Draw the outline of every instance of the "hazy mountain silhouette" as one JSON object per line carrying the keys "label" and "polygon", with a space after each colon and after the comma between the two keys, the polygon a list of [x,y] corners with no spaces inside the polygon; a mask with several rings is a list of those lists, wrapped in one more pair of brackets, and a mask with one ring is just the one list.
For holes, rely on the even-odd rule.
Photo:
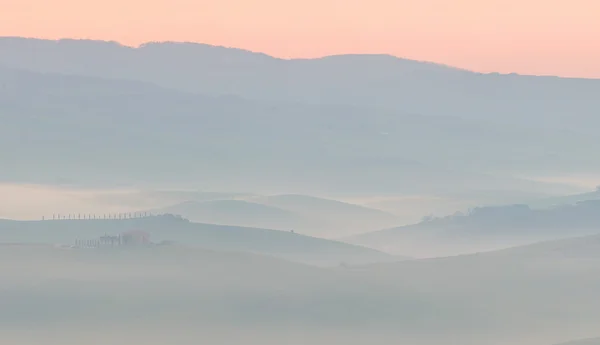
{"label": "hazy mountain silhouette", "polygon": [[[574,169],[592,168],[595,163],[589,157],[599,144],[586,137],[556,134],[550,139],[530,131],[457,118],[409,115],[392,111],[343,106],[319,106],[295,104],[270,105],[231,97],[209,97],[167,89],[140,82],[38,73],[0,68],[0,79],[3,91],[0,95],[0,114],[3,124],[0,133],[5,168],[0,173],[3,180],[46,183],[62,179],[84,183],[128,183],[179,184],[188,188],[230,191],[248,190],[265,192],[302,191],[309,194],[336,193],[420,193],[470,189],[491,192],[495,189],[537,192],[547,191],[550,185],[512,178],[510,174],[490,175],[487,169],[536,170],[542,166],[556,169],[569,164]],[[571,189],[559,188],[556,192],[569,193]]]}
{"label": "hazy mountain silhouette", "polygon": [[5,37],[0,40],[0,65],[38,71],[118,78],[146,81],[169,87],[211,95],[236,95],[258,100],[305,102],[320,104],[344,104],[358,106],[380,107],[424,114],[487,119],[510,124],[519,123],[541,128],[575,129],[591,132],[590,124],[599,125],[596,115],[600,109],[600,102],[596,96],[600,91],[600,81],[594,80],[475,73],[441,65],[402,59],[386,55],[349,55],[333,56],[317,59],[278,59],[259,53],[195,43],[148,43],[136,48],[126,47],[113,42],[78,40],[65,40],[55,41]]}
{"label": "hazy mountain silhouette", "polygon": [[74,244],[76,239],[94,239],[105,234],[116,235],[129,230],[142,230],[150,234],[153,241],[173,241],[177,243],[214,250],[237,251],[267,254],[295,261],[319,265],[338,265],[342,263],[361,263],[396,260],[400,260],[404,257],[395,257],[372,249],[324,239],[312,237],[286,231],[195,223],[177,219],[170,216],[155,216],[155,217],[121,220],[68,220],[46,221],[22,221],[0,220],[0,243],[35,243]]}
{"label": "hazy mountain silhouette", "polygon": [[600,201],[594,200],[579,203],[575,205],[566,205],[550,209],[532,209],[525,205],[496,206],[475,208],[465,215],[461,214],[424,221],[418,224],[372,232],[345,239],[347,242],[366,246],[389,252],[401,251],[407,255],[419,257],[443,256],[486,251],[546,240],[570,237],[580,235],[600,233]]}

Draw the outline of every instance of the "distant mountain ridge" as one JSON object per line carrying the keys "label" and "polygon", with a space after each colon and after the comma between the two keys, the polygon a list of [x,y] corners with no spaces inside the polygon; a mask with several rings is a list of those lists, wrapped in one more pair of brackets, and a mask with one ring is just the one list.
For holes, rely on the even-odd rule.
{"label": "distant mountain ridge", "polygon": [[317,104],[340,104],[384,108],[424,114],[486,119],[509,124],[516,122],[528,125],[587,130],[585,123],[594,119],[600,105],[595,95],[600,94],[600,80],[476,73],[436,64],[403,59],[385,55],[349,55],[331,56],[318,59],[277,59],[264,54],[203,44],[170,42],[144,44],[136,48],[128,47],[112,42],[66,39],[57,41],[6,37],[0,39],[0,65],[37,71],[146,81],[169,87],[211,95],[235,95],[257,100],[303,102]]}
{"label": "distant mountain ridge", "polygon": [[[134,49],[111,42],[76,40],[56,41],[0,37],[0,112],[3,124],[0,130],[0,145],[19,149],[3,152],[4,164],[13,168],[0,172],[4,180],[43,183],[60,180],[102,184],[108,179],[119,184],[136,182],[167,186],[220,190],[250,190],[263,193],[352,194],[437,194],[466,186],[474,190],[515,190],[539,195],[575,193],[574,189],[515,177],[600,171],[600,162],[590,159],[600,148],[594,128],[599,127],[600,81],[529,76],[482,74],[382,55],[348,55],[311,59],[284,60],[242,50],[187,43],[151,43]],[[21,137],[33,138],[24,143]]]}
{"label": "distant mountain ridge", "polygon": [[[45,73],[0,68],[0,84],[4,91],[0,95],[0,143],[5,150],[3,161],[10,168],[0,172],[5,180],[32,182],[46,182],[59,178],[89,181],[110,177],[112,182],[135,181],[167,184],[177,182],[186,187],[227,191],[236,190],[275,191],[290,190],[313,194],[332,192],[360,193],[433,191],[467,184],[474,189],[489,189],[490,184],[503,189],[542,191],[550,185],[504,176],[494,176],[479,170],[482,163],[495,168],[506,167],[518,158],[533,168],[550,164],[556,169],[573,159],[582,164],[592,164],[586,150],[580,150],[578,155],[567,154],[575,147],[587,146],[592,151],[598,143],[587,145],[586,137],[557,136],[541,151],[535,132],[520,131],[457,118],[422,116],[343,106],[322,106],[295,104],[271,104],[234,97],[209,97],[160,87],[147,83]],[[559,160],[545,156],[551,147],[565,151]],[[514,152],[523,147],[531,147],[531,151],[517,157]],[[466,155],[473,158],[469,166],[459,159]],[[481,141],[480,145],[473,146],[472,141]]]}

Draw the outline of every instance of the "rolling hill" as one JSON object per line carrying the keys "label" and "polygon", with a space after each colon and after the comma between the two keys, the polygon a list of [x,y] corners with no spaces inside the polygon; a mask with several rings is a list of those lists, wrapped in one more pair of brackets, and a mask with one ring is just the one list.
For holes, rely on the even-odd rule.
{"label": "rolling hill", "polygon": [[150,234],[153,240],[157,242],[166,240],[190,246],[195,246],[207,249],[259,253],[316,265],[334,266],[344,263],[351,264],[405,259],[405,257],[393,256],[371,249],[329,240],[306,236],[289,232],[253,228],[194,223],[167,215],[134,219],[84,220],[28,221],[20,221],[0,220],[0,243],[33,243],[74,244],[76,239],[83,240],[94,239],[105,234],[115,235],[130,230],[142,230]]}
{"label": "rolling hill", "polygon": [[[232,97],[208,97],[161,87],[143,82],[41,73],[0,68],[0,84],[4,90],[0,94],[0,140],[4,163],[11,168],[0,171],[3,181],[52,183],[58,180],[68,180],[78,184],[137,184],[175,188],[236,192],[242,190],[265,193],[297,192],[319,195],[327,194],[440,193],[456,191],[463,186],[493,194],[495,189],[543,194],[548,192],[571,193],[571,188],[525,180],[501,173],[489,173],[482,165],[492,170],[510,166],[528,169],[523,164],[565,166],[580,158],[579,163],[590,164],[588,150],[593,151],[598,143],[583,136],[556,133],[549,140],[533,131],[456,118],[414,115],[390,110],[344,106],[263,103]],[[547,154],[555,149],[564,152],[558,158]]]}
{"label": "rolling hill", "polygon": [[[600,203],[596,192],[541,200],[539,209],[525,204],[477,207],[466,212],[391,229],[397,218],[383,211],[308,195],[387,196],[469,196],[469,203],[478,201],[477,194],[491,204],[523,196],[574,194],[573,188],[520,177],[599,172],[597,129],[600,125],[600,80],[475,73],[450,67],[383,55],[348,55],[286,60],[244,50],[189,43],[149,43],[133,49],[116,43],[84,40],[46,40],[0,37],[0,182],[71,183],[78,186],[139,186],[163,191],[102,195],[104,202],[137,205],[159,201],[170,206],[155,211],[185,214],[200,224],[170,214],[133,219],[17,221],[0,219],[0,343],[64,345],[86,344],[345,345],[398,344],[425,345],[545,345],[597,336],[600,318]],[[128,230],[145,230],[158,245],[94,249],[62,245]],[[345,242],[308,236],[309,231],[353,232],[386,229],[343,238]],[[568,345],[595,345],[598,338],[568,343]],[[279,231],[293,225],[304,232]]]}
{"label": "rolling hill", "polygon": [[379,210],[336,200],[306,195],[292,194],[287,194],[283,195],[259,196],[249,199],[254,202],[290,211],[309,219],[313,219],[322,222],[329,230],[321,236],[334,237],[348,236],[357,233],[363,232],[374,227],[386,227],[395,225],[400,221],[397,217],[389,213]]}
{"label": "rolling hill", "polygon": [[[593,297],[600,284],[598,277],[600,270],[600,234],[549,241],[484,253],[370,265],[356,272],[364,279],[378,282],[389,287],[416,291],[427,296],[435,305],[446,306],[449,302],[457,308],[453,317],[457,322],[456,326],[471,330],[471,335],[485,337],[487,328],[487,340],[471,341],[472,344],[482,343],[541,344],[556,343],[570,339],[585,338],[597,334],[596,324],[600,319],[598,301]],[[503,338],[514,332],[520,334],[520,339]],[[433,323],[440,317],[431,314],[429,320]],[[462,324],[471,320],[472,325]]]}
{"label": "rolling hill", "polygon": [[195,222],[228,225],[264,228],[289,231],[293,230],[297,233],[306,234],[312,236],[330,238],[345,236],[363,232],[375,226],[383,227],[397,224],[398,220],[395,216],[378,210],[335,200],[303,195],[277,195],[273,196],[253,196],[227,200],[197,201],[192,200],[151,211],[153,213],[167,213],[180,215]]}
{"label": "rolling hill", "polygon": [[5,37],[0,40],[0,65],[37,71],[145,81],[168,87],[210,95],[234,95],[256,100],[296,102],[319,104],[341,104],[401,110],[405,112],[479,119],[483,118],[512,125],[518,123],[538,128],[568,129],[592,133],[589,124],[594,123],[600,104],[596,96],[600,91],[600,81],[595,80],[475,73],[437,64],[408,60],[386,55],[348,55],[332,56],[316,59],[277,59],[264,54],[203,44],[169,42],[144,44],[136,48],[128,47],[112,42],[67,39],[58,41]]}
{"label": "rolling hill", "polygon": [[349,243],[357,244],[392,253],[399,251],[414,257],[431,257],[462,254],[493,250],[553,239],[600,233],[600,203],[596,201],[589,201],[571,205],[567,205],[550,209],[532,209],[525,205],[513,205],[475,208],[468,215],[459,214],[442,218],[436,218],[413,225],[377,231],[343,239]]}
{"label": "rolling hill", "polygon": [[600,200],[600,186],[595,190],[590,192],[575,194],[574,195],[560,196],[545,198],[535,200],[528,203],[531,207],[536,208],[547,208],[559,206],[564,205],[574,205],[581,202],[596,200]]}
{"label": "rolling hill", "polygon": [[[0,330],[5,338],[31,339],[42,334],[67,335],[62,344],[97,333],[96,342],[148,341],[158,345],[166,342],[165,334],[183,344],[191,344],[204,341],[216,344],[230,344],[245,338],[267,344],[327,344],[338,342],[356,345],[372,344],[374,339],[386,343],[399,341],[420,345],[447,343],[476,344],[554,344],[566,339],[580,339],[596,332],[600,316],[600,301],[594,297],[600,287],[600,237],[593,236],[544,243],[495,252],[446,258],[389,263],[346,268],[317,268],[256,254],[224,252],[173,245],[125,250],[80,250],[41,246],[2,246],[0,252],[1,289]],[[98,332],[99,328],[111,331]]]}
{"label": "rolling hill", "polygon": [[[251,227],[272,229],[289,231],[294,230],[299,233],[306,233],[316,235],[321,229],[322,224],[315,220],[311,222],[311,218],[305,218],[293,212],[283,209],[243,200],[217,200],[213,201],[189,201],[152,211],[154,213],[167,213],[180,215],[194,222],[227,225]],[[305,228],[308,232],[298,231]]]}

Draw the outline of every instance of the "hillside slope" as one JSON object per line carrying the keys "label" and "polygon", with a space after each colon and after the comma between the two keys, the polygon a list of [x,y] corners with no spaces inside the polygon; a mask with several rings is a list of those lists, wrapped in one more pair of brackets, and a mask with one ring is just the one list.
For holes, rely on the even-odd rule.
{"label": "hillside slope", "polygon": [[41,243],[74,244],[76,239],[83,240],[94,239],[105,234],[117,235],[123,232],[133,230],[142,230],[150,234],[152,240],[158,242],[166,240],[186,245],[216,250],[236,251],[267,254],[295,261],[319,265],[334,266],[344,263],[361,263],[399,260],[403,259],[367,248],[283,231],[241,227],[194,223],[166,215],[135,219],[117,220],[68,220],[46,221],[18,221],[0,220],[0,242],[9,243]]}
{"label": "hillside slope", "polygon": [[[600,322],[600,301],[593,297],[600,286],[600,234],[549,241],[491,252],[449,257],[370,265],[356,272],[364,279],[378,282],[391,288],[408,289],[428,296],[430,301],[440,306],[456,303],[457,310],[453,317],[459,325],[470,319],[472,336],[485,335],[484,329],[490,330],[487,340],[473,341],[468,343],[526,344],[543,344],[556,343],[570,339],[585,338],[597,334],[596,322]],[[521,334],[522,339],[502,339],[513,332]],[[431,320],[438,320],[439,316],[430,315]]]}
{"label": "hillside slope", "polygon": [[[317,235],[322,228],[323,224],[319,224],[317,219],[306,218],[289,210],[247,201],[243,200],[217,200],[213,201],[189,201],[152,211],[155,213],[167,213],[180,215],[194,222],[214,224],[251,227],[272,229],[289,231],[294,230],[299,233]],[[299,231],[299,229],[305,229],[308,231]]]}
{"label": "hillside slope", "polygon": [[259,100],[303,102],[318,104],[345,104],[355,106],[381,107],[415,113],[481,118],[512,124],[516,122],[536,127],[570,128],[591,133],[589,125],[598,123],[594,116],[600,108],[596,95],[600,93],[600,81],[594,80],[475,73],[435,64],[402,59],[386,55],[349,55],[333,56],[317,59],[278,59],[259,53],[202,44],[168,42],[144,44],[137,48],[123,46],[113,42],[78,40],[65,40],[55,41],[5,37],[0,40],[0,65],[39,71],[140,80],[178,89],[214,95],[235,95]]}
{"label": "hillside slope", "polygon": [[[99,333],[93,340],[114,343],[145,340],[154,345],[168,343],[165,334],[183,344],[193,344],[199,341],[225,345],[249,339],[271,345],[282,343],[297,345],[308,343],[322,345],[340,342],[355,345],[372,344],[374,339],[383,343],[398,341],[417,345],[454,344],[555,344],[567,339],[581,339],[596,332],[600,316],[600,301],[595,297],[600,286],[600,239],[596,236],[555,242],[484,254],[333,269],[317,268],[253,254],[211,251],[174,245],[124,250],[80,250],[37,246],[2,246],[0,252],[1,289],[0,330],[5,338],[29,339],[51,330],[53,335],[67,335],[62,342]],[[111,332],[97,332],[99,326]]]}
{"label": "hillside slope", "polygon": [[600,233],[600,203],[596,201],[588,201],[572,205],[565,205],[557,208],[536,210],[524,205],[516,205],[476,208],[466,215],[461,214],[426,221],[413,225],[377,231],[343,239],[348,242],[374,248],[392,253],[400,251],[415,257],[430,257],[463,254],[492,250],[548,240]]}
{"label": "hillside slope", "polygon": [[258,103],[233,97],[205,97],[138,82],[38,73],[8,69],[0,78],[4,92],[0,93],[0,140],[5,168],[0,173],[0,178],[10,181],[48,183],[61,179],[84,183],[141,183],[227,192],[249,190],[262,192],[301,191],[309,194],[344,193],[434,193],[456,191],[459,186],[491,193],[490,188],[540,193],[550,191],[570,193],[573,189],[520,179],[504,173],[489,174],[488,169],[534,169],[538,167],[574,165],[583,168],[591,163],[589,156],[599,143],[584,136],[556,133],[550,138],[533,131],[456,118],[413,115],[391,111],[343,106],[324,106]]}
{"label": "hillside slope", "polygon": [[535,200],[528,203],[531,207],[538,208],[548,208],[566,205],[574,205],[581,202],[591,201],[596,200],[600,200],[600,186],[596,190],[589,192],[570,195],[564,196],[558,196],[540,199]]}
{"label": "hillside slope", "polygon": [[283,194],[281,195],[260,196],[249,199],[254,202],[290,211],[309,219],[320,221],[325,229],[329,229],[324,235],[326,236],[341,237],[363,232],[374,227],[378,227],[383,228],[395,225],[399,222],[398,217],[386,212],[376,209],[354,204],[331,199],[306,195],[292,194]]}

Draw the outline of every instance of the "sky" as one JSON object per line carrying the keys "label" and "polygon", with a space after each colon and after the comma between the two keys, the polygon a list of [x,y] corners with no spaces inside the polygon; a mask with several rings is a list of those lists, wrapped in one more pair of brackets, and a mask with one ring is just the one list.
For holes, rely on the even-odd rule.
{"label": "sky", "polygon": [[0,36],[20,36],[46,38],[82,38],[112,40],[134,46],[149,41],[189,41],[247,49],[285,58],[310,57],[349,53],[387,53],[401,57],[438,62],[482,72],[492,72],[600,78],[600,0],[592,0],[323,0],[86,0],[0,0]]}

